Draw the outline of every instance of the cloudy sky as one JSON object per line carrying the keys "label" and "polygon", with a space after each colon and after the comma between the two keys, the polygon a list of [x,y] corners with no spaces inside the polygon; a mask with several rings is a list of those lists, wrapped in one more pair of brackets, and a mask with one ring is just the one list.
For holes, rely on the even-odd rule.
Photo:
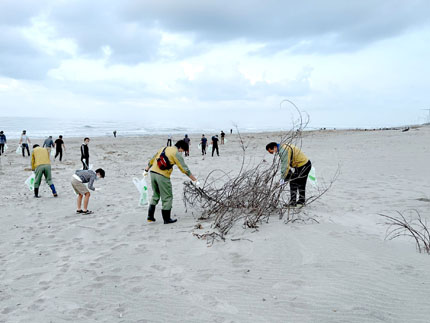
{"label": "cloudy sky", "polygon": [[289,105],[280,106],[281,100],[290,99],[310,116],[310,127],[364,127],[418,123],[427,121],[428,112],[420,109],[430,108],[430,4],[429,0],[291,1],[219,0],[215,1],[171,0],[144,1],[128,0],[115,1],[105,0],[0,0],[0,116],[48,116],[66,118],[96,118],[102,120],[132,120],[147,123],[164,120],[167,126],[184,125],[229,127],[233,123],[246,127],[278,127],[291,122],[293,111]]}

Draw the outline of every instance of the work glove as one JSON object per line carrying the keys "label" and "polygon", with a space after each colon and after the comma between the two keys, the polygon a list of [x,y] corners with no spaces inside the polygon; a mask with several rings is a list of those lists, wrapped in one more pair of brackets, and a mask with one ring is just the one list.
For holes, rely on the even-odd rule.
{"label": "work glove", "polygon": [[285,180],[284,179],[280,179],[280,183],[279,181],[280,186],[284,185],[285,184]]}

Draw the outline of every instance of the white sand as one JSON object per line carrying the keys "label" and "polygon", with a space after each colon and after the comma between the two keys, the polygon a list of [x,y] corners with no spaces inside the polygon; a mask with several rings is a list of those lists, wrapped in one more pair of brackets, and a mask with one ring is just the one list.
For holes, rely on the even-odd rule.
{"label": "white sand", "polygon": [[[134,176],[140,177],[149,157],[166,142],[164,137],[126,138],[93,138],[90,144],[91,163],[106,170],[106,179],[95,183],[102,191],[92,194],[89,208],[96,213],[89,216],[75,215],[75,199],[69,178],[80,165],[79,156],[80,139],[65,138],[67,149],[64,163],[53,163],[53,179],[60,196],[55,200],[44,183],[41,188],[42,199],[34,199],[32,193],[23,184],[29,173],[30,158],[15,155],[16,142],[10,141],[8,154],[1,157],[0,182],[1,187],[0,212],[0,322],[430,322],[430,256],[418,253],[410,239],[384,241],[386,226],[377,214],[414,209],[430,221],[430,129],[424,127],[403,133],[399,131],[352,131],[320,132],[305,134],[302,148],[316,167],[319,180],[331,178],[340,163],[342,172],[331,191],[317,202],[302,211],[318,219],[319,224],[287,224],[275,216],[256,233],[236,225],[225,242],[217,242],[211,247],[191,234],[210,231],[210,223],[203,222],[203,230],[193,229],[198,215],[185,212],[182,200],[182,182],[187,178],[176,169],[172,178],[175,197],[173,215],[180,220],[175,224],[163,225],[159,207],[156,213],[157,223],[146,223],[146,209],[137,207],[138,194],[131,181]],[[192,136],[191,157],[186,160],[194,174],[201,178],[213,169],[222,168],[233,171],[239,167],[240,155],[237,136],[228,136],[228,143],[221,147],[221,157],[202,159],[197,149],[198,136]],[[257,162],[272,157],[264,151],[266,143],[278,138],[272,134],[254,134],[245,136],[250,145],[248,154]]]}

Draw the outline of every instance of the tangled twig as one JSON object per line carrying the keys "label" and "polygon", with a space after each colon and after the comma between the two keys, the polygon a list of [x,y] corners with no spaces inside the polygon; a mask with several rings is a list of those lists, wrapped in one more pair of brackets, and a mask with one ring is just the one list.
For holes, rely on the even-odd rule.
{"label": "tangled twig", "polygon": [[[317,221],[311,217],[304,219],[300,217],[300,211],[293,211],[288,203],[289,197],[289,187],[288,182],[283,185],[279,185],[279,173],[281,165],[279,158],[274,158],[272,163],[262,162],[254,166],[246,166],[246,152],[247,146],[236,125],[241,148],[243,152],[241,165],[236,177],[221,171],[222,177],[216,177],[218,170],[212,171],[206,178],[201,188],[190,182],[185,182],[183,199],[186,208],[190,207],[201,210],[201,219],[213,219],[213,227],[217,229],[222,238],[226,235],[236,222],[241,221],[245,227],[257,229],[263,221],[268,221],[270,216],[276,214],[282,219],[284,215],[288,214],[286,223],[301,221]],[[300,116],[291,130],[282,133],[280,143],[293,144],[297,146],[301,146],[302,133],[310,118],[304,120],[298,108],[291,101],[285,100],[292,104]],[[329,190],[339,173],[339,168],[332,181],[326,186],[322,184],[318,189],[316,194],[307,198],[306,203],[308,205],[314,202]],[[290,211],[295,216],[290,218]]]}

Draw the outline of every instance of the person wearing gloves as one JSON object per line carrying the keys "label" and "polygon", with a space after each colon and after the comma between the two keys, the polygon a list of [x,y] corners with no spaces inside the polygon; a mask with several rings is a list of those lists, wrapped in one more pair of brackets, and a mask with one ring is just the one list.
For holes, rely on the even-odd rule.
{"label": "person wearing gloves", "polygon": [[54,185],[51,178],[51,166],[50,157],[47,149],[43,148],[36,144],[35,143],[31,156],[31,162],[32,170],[35,171],[34,192],[34,197],[39,199],[39,189],[42,178],[42,174],[45,178],[46,182],[50,187],[52,191],[54,197],[58,196]]}
{"label": "person wearing gloves", "polygon": [[148,212],[148,222],[152,222],[156,221],[154,215],[156,207],[161,197],[162,205],[162,216],[165,224],[173,223],[177,221],[177,219],[171,219],[171,213],[173,198],[172,185],[170,179],[174,164],[178,167],[180,171],[189,177],[193,181],[197,181],[185,163],[181,153],[188,150],[189,148],[188,144],[183,140],[179,140],[173,147],[163,147],[157,152],[149,162],[145,170],[147,173],[150,169],[151,183],[153,193]]}
{"label": "person wearing gloves", "polygon": [[[105,178],[105,171],[100,168],[95,171],[91,170],[76,170],[75,174],[72,177],[71,184],[76,194],[78,195],[77,200],[77,209],[76,213],[88,214],[92,214],[93,212],[88,210],[88,206],[90,195],[89,189],[95,192],[94,182],[100,178]],[[83,196],[85,196],[83,210],[81,207]],[[88,183],[88,188],[83,184]]]}
{"label": "person wearing gloves", "polygon": [[[290,185],[290,198],[289,207],[304,206],[306,199],[305,194],[307,179],[312,166],[311,162],[305,154],[297,147],[292,144],[279,144],[275,142],[267,143],[266,150],[271,154],[278,153],[281,160],[281,177],[280,184],[282,185],[289,181]],[[299,197],[297,201],[297,191],[299,193]],[[293,168],[295,172],[291,172]]]}

